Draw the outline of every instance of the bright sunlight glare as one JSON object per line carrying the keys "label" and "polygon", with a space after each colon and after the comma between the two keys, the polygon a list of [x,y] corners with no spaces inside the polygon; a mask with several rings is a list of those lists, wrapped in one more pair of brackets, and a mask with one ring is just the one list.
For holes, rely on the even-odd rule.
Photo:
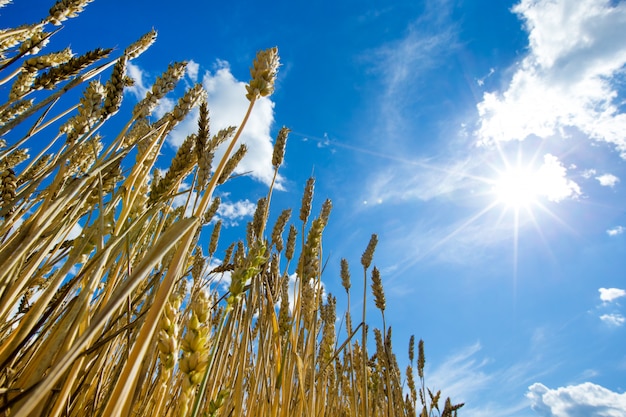
{"label": "bright sunlight glare", "polygon": [[515,165],[506,164],[506,169],[499,172],[492,184],[492,192],[497,203],[516,210],[523,208],[528,209],[532,206],[542,205],[541,201],[559,202],[566,199],[578,198],[581,194],[580,187],[572,180],[568,178],[566,168],[556,156],[546,153],[543,158],[543,162],[538,168],[532,164],[524,165],[519,163]]}
{"label": "bright sunlight glare", "polygon": [[493,187],[493,192],[498,203],[504,204],[505,206],[516,209],[524,207],[528,208],[530,206],[537,203],[543,186],[542,181],[538,172],[526,167],[509,167],[509,169],[501,174],[496,180]]}

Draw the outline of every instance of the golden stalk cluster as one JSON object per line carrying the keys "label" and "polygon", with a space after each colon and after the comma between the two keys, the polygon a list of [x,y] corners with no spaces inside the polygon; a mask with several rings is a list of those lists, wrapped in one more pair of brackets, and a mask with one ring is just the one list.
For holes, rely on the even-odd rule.
{"label": "golden stalk cluster", "polygon": [[[153,110],[184,75],[185,63],[172,64],[136,106],[119,132],[103,131],[122,104],[123,92],[130,82],[125,73],[127,63],[145,51],[157,36],[152,30],[118,56],[110,59],[111,50],[98,48],[74,58],[70,50],[40,56],[51,35],[48,25],[58,25],[80,13],[90,0],[60,0],[40,23],[0,31],[0,84],[8,84],[6,103],[0,105],[0,406],[1,416],[272,416],[409,416],[456,415],[457,408],[448,399],[440,412],[439,395],[426,390],[423,383],[423,345],[420,341],[417,368],[422,387],[415,388],[412,341],[405,388],[384,319],[385,299],[379,271],[374,267],[371,273],[374,302],[383,315],[383,329],[374,329],[375,353],[368,352],[366,314],[368,274],[377,240],[374,235],[363,256],[363,317],[354,329],[349,305],[351,284],[348,261],[341,261],[341,278],[348,297],[345,334],[337,330],[336,297],[324,294],[322,283],[322,236],[330,216],[331,202],[323,202],[319,215],[309,222],[314,202],[314,179],[307,181],[297,228],[290,221],[292,209],[282,210],[271,229],[267,228],[273,185],[282,164],[289,130],[279,130],[272,160],[274,179],[266,197],[261,198],[245,239],[230,244],[219,261],[219,198],[214,196],[217,186],[229,180],[246,147],[233,152],[256,100],[272,93],[279,63],[277,47],[259,52],[253,63],[246,96],[251,103],[240,125],[211,135],[206,93],[200,84],[188,89],[171,112],[152,122]],[[167,135],[195,107],[199,107],[198,131],[186,138],[164,175],[153,174]],[[83,85],[84,93],[77,104],[68,103],[66,92]],[[221,145],[228,149],[214,166],[214,152]],[[110,71],[108,81],[102,85],[95,77]],[[24,146],[36,140],[35,153]],[[204,227],[215,220],[215,226],[205,234]],[[182,206],[176,204],[180,195],[187,196]],[[203,254],[203,245],[208,247],[209,260]],[[300,232],[299,256],[295,259]]]}

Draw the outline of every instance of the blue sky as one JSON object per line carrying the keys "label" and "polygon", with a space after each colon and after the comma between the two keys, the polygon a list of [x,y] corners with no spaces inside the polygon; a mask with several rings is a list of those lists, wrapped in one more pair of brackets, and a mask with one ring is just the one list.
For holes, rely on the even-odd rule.
{"label": "blue sky", "polygon": [[[387,322],[393,325],[395,350],[403,361],[410,334],[426,340],[427,384],[466,404],[462,416],[626,416],[626,255],[626,2],[605,0],[543,0],[493,1],[483,0],[258,2],[146,1],[97,0],[79,18],[67,21],[49,49],[70,45],[77,54],[98,46],[123,48],[154,27],[159,32],[157,42],[128,68],[136,83],[125,98],[135,103],[171,61],[189,61],[186,83],[202,82],[208,90],[213,130],[239,122],[246,107],[242,84],[249,79],[248,68],[257,50],[278,45],[282,62],[275,94],[259,102],[243,139],[250,146],[239,172],[252,172],[224,189],[222,215],[231,227],[225,238],[237,236],[254,209],[254,202],[266,193],[271,171],[271,142],[282,125],[293,129],[287,147],[287,158],[273,203],[274,217],[285,207],[298,207],[306,178],[316,176],[316,208],[327,197],[335,204],[323,245],[329,263],[323,277],[327,291],[343,295],[338,272],[342,256],[351,261],[353,277],[358,276],[359,258],[373,232],[380,236],[374,263],[381,269],[387,297]],[[46,15],[51,2],[16,1],[0,11],[2,26],[36,20]],[[196,124],[191,117],[170,136],[170,153]]]}

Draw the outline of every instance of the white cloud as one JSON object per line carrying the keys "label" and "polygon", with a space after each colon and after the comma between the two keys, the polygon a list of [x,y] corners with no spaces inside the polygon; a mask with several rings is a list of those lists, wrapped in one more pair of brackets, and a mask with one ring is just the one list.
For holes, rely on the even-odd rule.
{"label": "white cloud", "polygon": [[[211,281],[212,285],[216,285],[218,288],[218,290],[228,290],[230,286],[232,275],[232,271],[225,271],[216,273],[211,276]],[[223,260],[219,259],[220,258],[212,257],[207,268],[209,272],[222,265]]]}
{"label": "white cloud", "polygon": [[[202,83],[208,94],[208,100],[210,115],[210,129],[213,134],[224,128],[231,126],[239,126],[247,110],[249,102],[245,97],[246,93],[244,82],[235,79],[230,70],[229,64],[225,61],[217,60],[216,69],[213,73],[208,71],[203,76]],[[270,129],[274,120],[274,103],[267,97],[258,99],[238,143],[245,143],[248,147],[248,152],[235,170],[237,174],[248,173],[254,178],[266,184],[270,184],[273,176],[273,169],[271,162],[273,151],[273,142],[270,136]],[[198,110],[194,109],[189,116],[177,125],[168,138],[168,143],[177,148],[189,134],[194,133],[197,129]],[[128,75],[135,80],[135,85],[127,90],[139,100],[144,98],[149,89],[145,84],[146,74],[141,68],[129,62],[128,67]],[[166,97],[161,99],[153,114],[158,118],[174,108],[176,100]],[[199,71],[199,64],[190,59],[186,68],[187,76],[194,82],[198,79]],[[227,146],[223,145],[217,150],[214,161],[219,161]],[[283,190],[283,177],[278,175],[275,187]]]}
{"label": "white cloud", "polygon": [[194,83],[197,82],[198,78],[199,70],[199,64],[192,60],[187,61],[186,71],[187,75]]}
{"label": "white cloud", "polygon": [[[248,144],[248,152],[237,168],[236,172],[241,173],[251,171],[251,175],[264,183],[269,184],[273,175],[273,169],[271,163],[273,151],[272,139],[269,134],[271,126],[274,120],[274,104],[269,98],[260,98],[257,102],[241,136],[241,142]],[[203,84],[207,90],[209,97],[209,106],[211,110],[211,125],[214,132],[229,126],[238,126],[241,122],[249,103],[245,96],[245,83],[234,78],[227,64],[223,64],[213,75],[209,72],[205,73],[203,80]]]}
{"label": "white cloud", "polygon": [[626,231],[626,228],[622,226],[617,226],[613,228],[607,230],[607,234],[610,236],[616,236],[621,234],[625,232],[623,231]]}
{"label": "white cloud", "polygon": [[609,0],[522,0],[512,9],[525,21],[525,27],[529,34],[529,53],[519,64],[508,87],[503,93],[486,93],[477,107],[480,118],[480,124],[477,134],[482,143],[512,140],[523,140],[531,135],[547,138],[569,127],[576,128],[593,139],[612,143],[626,159],[626,114],[620,112],[615,101],[618,95],[612,79],[621,73],[626,62],[626,43],[618,41],[626,36],[626,2],[615,3]]}
{"label": "white cloud", "polygon": [[[145,71],[138,66],[130,62],[127,65],[127,75],[134,80],[134,85],[128,88],[128,92],[134,96],[138,101],[143,99],[151,88],[146,86],[144,80],[146,77]],[[159,100],[157,107],[153,111],[154,116],[158,119],[174,108],[175,104],[174,100],[168,97],[164,97]]]}
{"label": "white cloud", "polygon": [[[247,199],[233,202],[227,201],[223,197],[214,220],[222,220],[224,227],[237,226],[240,221],[253,216],[256,209],[256,205]],[[197,193],[193,190],[189,193],[190,184],[185,182],[180,185],[178,190],[180,194],[174,197],[171,206],[175,208],[187,205],[184,215],[189,216],[193,213],[193,205],[197,198]]]}
{"label": "white cloud", "polygon": [[600,299],[605,302],[611,302],[619,298],[626,296],[626,290],[617,288],[599,288],[600,295]]}
{"label": "white cloud", "polygon": [[544,157],[544,164],[539,168],[535,174],[538,180],[536,184],[539,188],[536,195],[544,196],[551,201],[558,202],[567,198],[578,198],[581,194],[581,190],[578,184],[572,180],[567,178],[567,170],[557,157],[547,153]]}
{"label": "white cloud", "polygon": [[230,202],[222,201],[217,212],[217,216],[224,222],[225,226],[230,225],[234,226],[238,224],[238,221],[242,220],[247,217],[252,217],[256,209],[256,204],[253,203],[246,199],[245,200],[237,201],[233,203]]}
{"label": "white cloud", "polygon": [[[192,190],[189,194],[190,184],[183,181],[178,188],[178,194],[173,198],[172,203],[172,208],[177,208],[183,206],[187,204],[185,211],[185,216],[191,216],[193,213],[193,206],[194,202],[197,198],[197,193]],[[162,172],[161,175],[165,175]]]}
{"label": "white cloud", "polygon": [[610,174],[604,174],[594,178],[600,183],[600,185],[604,186],[613,187],[620,181],[619,178],[614,175]]}
{"label": "white cloud", "polygon": [[619,327],[623,325],[626,321],[625,317],[618,313],[612,313],[610,314],[604,314],[600,316],[600,319],[604,322],[610,325]]}
{"label": "white cloud", "polygon": [[[248,108],[249,102],[246,98],[245,83],[236,79],[231,72],[227,62],[218,60],[216,72],[207,71],[203,77],[202,83],[208,94],[208,102],[210,114],[210,127],[212,134],[230,126],[239,126]],[[235,173],[248,173],[256,179],[266,184],[270,184],[273,174],[273,169],[271,162],[273,151],[272,139],[270,135],[270,129],[274,119],[274,103],[269,99],[264,97],[257,101],[238,143],[245,143],[248,147],[248,152],[236,169]],[[170,144],[178,148],[187,136],[197,130],[197,109],[175,128],[168,139]],[[216,151],[215,161],[219,161],[225,150],[225,144]],[[282,178],[279,174],[276,188],[282,189]]]}
{"label": "white cloud", "polygon": [[[81,235],[83,231],[83,227],[79,223],[75,223],[66,235],[60,236],[56,239],[55,238],[55,243],[60,243],[61,239],[66,240],[72,240],[77,238]],[[13,230],[17,230],[18,227],[24,222],[21,218],[14,227],[10,230],[10,234],[12,234]]]}
{"label": "white cloud", "polygon": [[134,80],[134,84],[130,87],[127,88],[127,91],[133,95],[134,95],[137,100],[142,100],[149,89],[144,85],[144,75],[143,71],[140,67],[136,65],[131,62],[128,62],[126,71],[128,76]]}
{"label": "white cloud", "polygon": [[67,240],[71,240],[76,238],[80,236],[82,234],[83,228],[79,223],[75,223],[72,227],[69,233],[66,238]]}
{"label": "white cloud", "polygon": [[612,312],[608,312],[599,316],[599,319],[610,326],[620,327],[626,323],[626,318],[614,308],[620,304],[612,304],[618,299],[626,296],[626,290],[617,288],[599,288],[600,298],[602,302],[602,305],[598,306],[598,309],[606,311],[609,310],[613,310]]}
{"label": "white cloud", "polygon": [[[295,303],[296,297],[296,290],[297,274],[293,273],[288,276],[288,289],[287,294],[289,300],[288,304],[289,306],[289,310],[293,315]],[[280,306],[280,300],[277,300],[277,305]]]}
{"label": "white cloud", "polygon": [[488,362],[486,359],[477,359],[477,354],[482,350],[481,343],[476,343],[466,347],[454,355],[446,359],[443,364],[431,371],[427,371],[429,384],[436,389],[440,389],[455,402],[462,402],[466,401],[476,393],[483,389],[492,382],[494,376],[487,373],[483,369]]}
{"label": "white cloud", "polygon": [[578,385],[551,389],[540,383],[535,383],[530,386],[526,395],[530,399],[532,409],[540,415],[546,417],[626,417],[626,394],[621,394],[589,382]]}

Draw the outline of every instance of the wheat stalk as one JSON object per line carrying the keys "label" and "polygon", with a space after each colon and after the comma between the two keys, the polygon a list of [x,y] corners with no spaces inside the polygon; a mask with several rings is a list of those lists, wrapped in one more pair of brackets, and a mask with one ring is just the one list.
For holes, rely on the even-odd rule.
{"label": "wheat stalk", "polygon": [[[406,372],[407,396],[392,345],[392,332],[385,322],[386,303],[380,271],[372,264],[377,238],[374,234],[361,259],[364,275],[362,320],[353,328],[350,303],[352,284],[347,260],[341,260],[341,281],[347,297],[346,331],[337,328],[337,299],[331,294],[324,295],[322,281],[325,262],[322,245],[332,206],[330,200],[323,201],[317,217],[311,215],[315,202],[313,177],[306,182],[296,227],[291,220],[292,209],[282,209],[266,239],[273,195],[283,163],[289,128],[278,130],[271,162],[275,171],[267,194],[258,200],[254,216],[241,240],[221,246],[218,189],[230,179],[247,148],[238,144],[256,101],[273,93],[279,64],[278,48],[260,51],[253,61],[245,94],[250,103],[238,127],[211,133],[206,93],[201,85],[192,86],[181,96],[173,110],[154,122],[150,118],[155,108],[184,75],[185,63],[172,63],[114,132],[109,132],[109,119],[120,118],[123,92],[129,82],[124,67],[156,41],[156,31],[150,31],[116,57],[107,57],[115,51],[98,48],[75,58],[69,50],[43,54],[49,38],[57,32],[46,29],[79,14],[91,0],[59,0],[40,23],[0,31],[0,84],[12,82],[0,115],[0,415],[23,416],[207,416],[252,415],[277,417],[296,416],[416,416],[454,416],[460,407],[425,388],[423,342],[419,343],[416,364],[412,338]],[[198,128],[179,148],[164,175],[153,174],[168,135],[195,107],[199,107]],[[367,275],[370,269],[374,304],[382,313],[382,329],[373,329],[375,352],[367,339]],[[81,84],[85,90],[77,102],[57,111],[67,92]],[[25,143],[36,135],[41,144],[34,153],[25,148]],[[18,137],[19,127],[39,111],[39,117]],[[223,144],[225,152],[219,161],[213,161],[216,149]],[[182,206],[174,205],[177,195],[187,198]],[[215,221],[213,228],[204,234],[204,226]],[[420,383],[413,378],[415,365]]]}

